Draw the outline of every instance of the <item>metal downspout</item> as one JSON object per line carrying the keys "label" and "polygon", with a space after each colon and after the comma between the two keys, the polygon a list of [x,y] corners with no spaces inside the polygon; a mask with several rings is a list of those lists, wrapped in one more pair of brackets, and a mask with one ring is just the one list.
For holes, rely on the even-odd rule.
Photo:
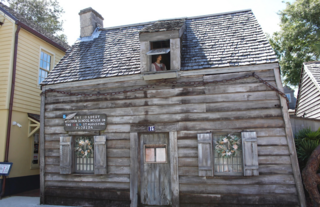
{"label": "metal downspout", "polygon": [[[5,158],[4,162],[8,162],[9,150],[10,141],[11,127],[12,112],[13,106],[14,91],[15,87],[16,71],[17,56],[18,42],[18,35],[21,28],[21,27],[18,21],[17,25],[18,27],[15,33],[14,55],[13,62],[13,69],[11,86],[10,101],[9,106],[9,110],[7,126],[6,146],[5,151]],[[4,195],[6,182],[6,176],[3,176],[2,191],[0,197],[1,200],[3,195]]]}

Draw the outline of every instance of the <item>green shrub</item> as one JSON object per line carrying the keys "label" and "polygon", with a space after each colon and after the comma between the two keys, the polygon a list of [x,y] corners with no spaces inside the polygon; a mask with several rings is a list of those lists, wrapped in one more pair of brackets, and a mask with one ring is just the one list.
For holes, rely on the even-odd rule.
{"label": "green shrub", "polygon": [[297,153],[300,169],[302,171],[306,165],[307,162],[309,158],[314,150],[320,143],[320,127],[317,131],[313,131],[309,128],[307,128],[299,131],[295,136],[295,141]]}

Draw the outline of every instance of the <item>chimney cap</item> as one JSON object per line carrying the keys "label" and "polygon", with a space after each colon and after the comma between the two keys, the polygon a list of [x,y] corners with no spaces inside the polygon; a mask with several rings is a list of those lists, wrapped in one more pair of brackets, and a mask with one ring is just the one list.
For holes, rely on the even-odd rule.
{"label": "chimney cap", "polygon": [[89,7],[87,8],[86,8],[82,10],[80,10],[79,15],[81,15],[89,12],[93,12],[95,15],[103,20],[105,19],[95,10],[90,7]]}

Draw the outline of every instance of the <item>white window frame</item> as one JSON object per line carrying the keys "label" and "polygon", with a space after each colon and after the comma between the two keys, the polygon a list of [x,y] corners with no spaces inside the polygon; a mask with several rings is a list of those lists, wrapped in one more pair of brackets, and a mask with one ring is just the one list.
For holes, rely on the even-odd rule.
{"label": "white window frame", "polygon": [[[39,54],[38,71],[37,81],[37,85],[40,85],[39,81],[40,71],[42,70],[47,72],[50,73],[50,72],[53,68],[55,65],[55,53],[43,47],[40,47]],[[47,53],[45,54],[50,55],[51,59],[50,57],[50,66],[49,70],[40,67],[41,61],[41,54],[42,52]]]}

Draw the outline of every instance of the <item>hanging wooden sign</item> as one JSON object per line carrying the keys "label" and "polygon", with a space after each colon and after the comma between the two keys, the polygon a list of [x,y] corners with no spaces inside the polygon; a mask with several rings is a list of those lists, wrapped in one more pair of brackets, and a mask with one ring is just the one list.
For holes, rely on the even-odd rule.
{"label": "hanging wooden sign", "polygon": [[65,131],[98,131],[105,130],[106,128],[106,118],[107,118],[105,114],[85,115],[80,115],[72,114],[65,117],[65,123],[64,127]]}

